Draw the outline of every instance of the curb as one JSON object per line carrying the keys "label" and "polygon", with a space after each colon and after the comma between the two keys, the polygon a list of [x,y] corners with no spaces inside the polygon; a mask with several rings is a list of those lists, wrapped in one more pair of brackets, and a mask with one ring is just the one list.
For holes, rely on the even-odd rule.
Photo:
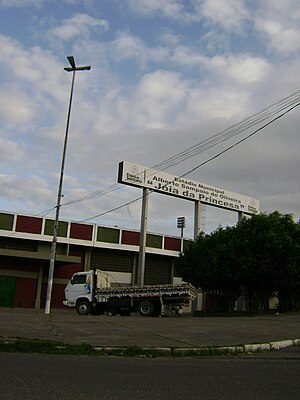
{"label": "curb", "polygon": [[175,357],[198,356],[228,355],[251,354],[253,353],[280,349],[295,346],[300,346],[300,339],[291,339],[287,340],[277,341],[272,342],[253,344],[248,344],[233,346],[220,346],[198,347],[188,347],[156,349],[152,348],[145,348],[145,350],[153,350],[164,353],[164,355],[167,355]]}
{"label": "curb", "polygon": [[[265,351],[278,350],[284,348],[295,346],[300,346],[300,339],[290,339],[288,340],[274,341],[270,342],[253,344],[248,344],[233,346],[219,346],[197,347],[140,347],[136,348],[140,356],[156,356],[179,357],[202,356],[227,355],[252,354]],[[125,355],[131,349],[128,347],[95,347],[95,350],[107,355]]]}
{"label": "curb", "polygon": [[[300,339],[292,339],[268,342],[239,345],[221,346],[189,347],[160,347],[114,346],[92,346],[85,344],[79,345],[75,345],[52,343],[51,348],[47,347],[47,342],[32,340],[11,338],[7,340],[0,340],[1,348],[2,351],[11,351],[11,349],[16,349],[15,351],[21,352],[44,353],[52,354],[57,353],[65,354],[70,348],[72,353],[72,349],[81,349],[80,353],[73,354],[83,354],[104,356],[139,357],[184,357],[207,356],[218,356],[250,354],[267,351],[272,351],[294,346],[300,346]],[[28,351],[28,344],[34,345],[32,349]],[[45,352],[46,347],[47,351]]]}

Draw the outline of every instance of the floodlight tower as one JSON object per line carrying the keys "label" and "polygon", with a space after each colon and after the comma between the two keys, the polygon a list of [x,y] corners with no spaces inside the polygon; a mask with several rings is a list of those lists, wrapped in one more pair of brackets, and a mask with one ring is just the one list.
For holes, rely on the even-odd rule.
{"label": "floodlight tower", "polygon": [[181,231],[181,237],[183,237],[183,231],[186,225],[185,224],[185,217],[178,217],[177,220],[177,226]]}

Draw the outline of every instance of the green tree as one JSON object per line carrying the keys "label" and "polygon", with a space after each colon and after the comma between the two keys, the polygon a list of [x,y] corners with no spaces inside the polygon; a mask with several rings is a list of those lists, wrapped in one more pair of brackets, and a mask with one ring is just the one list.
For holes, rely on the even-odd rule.
{"label": "green tree", "polygon": [[180,255],[177,266],[184,280],[188,281],[195,286],[203,289],[210,298],[213,310],[216,306],[216,299],[221,295],[225,297],[229,311],[233,310],[235,303],[241,292],[242,278],[241,271],[235,261],[236,255],[236,241],[234,228],[230,227],[224,228],[220,227],[215,231],[207,236],[201,233],[196,242],[190,246],[184,254]]}
{"label": "green tree", "polygon": [[240,255],[238,258],[239,265],[244,269],[244,284],[249,300],[251,310],[253,303],[257,303],[258,311],[263,312],[268,311],[269,300],[272,295],[281,293],[291,291],[295,281],[297,269],[299,268],[299,247],[300,243],[299,230],[299,225],[294,223],[292,215],[282,215],[277,211],[268,215],[264,214],[255,215],[250,218],[245,218],[237,224],[236,230]]}
{"label": "green tree", "polygon": [[300,226],[294,223],[292,215],[282,215],[277,211],[269,215],[265,214],[254,215],[250,218],[244,218],[234,227],[220,228],[208,235],[201,233],[196,241],[179,258],[177,266],[184,280],[206,291],[212,298],[220,294],[226,298],[229,310],[233,309],[236,300],[240,294],[242,286],[249,300],[249,309],[257,309],[261,312],[267,311],[270,297],[274,294],[278,295],[280,309],[285,310],[295,309],[299,305],[300,295]]}
{"label": "green tree", "polygon": [[285,311],[296,310],[299,304],[300,298],[300,224],[295,224],[291,215],[283,215],[278,220],[278,225],[277,229],[280,239],[280,243],[278,243],[277,256],[275,266],[275,280],[276,294],[278,298],[280,311]]}

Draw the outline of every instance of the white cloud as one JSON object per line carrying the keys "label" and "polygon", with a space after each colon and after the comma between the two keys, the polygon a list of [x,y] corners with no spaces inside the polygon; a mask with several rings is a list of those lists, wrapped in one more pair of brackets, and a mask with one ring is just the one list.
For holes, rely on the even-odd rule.
{"label": "white cloud", "polygon": [[267,35],[269,43],[270,49],[279,53],[287,56],[296,52],[300,50],[300,28],[288,28],[277,22],[261,20],[256,23],[257,28]]}
{"label": "white cloud", "polygon": [[102,19],[98,19],[90,16],[86,14],[75,14],[72,18],[64,20],[62,25],[52,29],[49,31],[49,35],[58,38],[63,41],[67,41],[75,38],[76,37],[88,37],[91,29],[95,29],[101,28],[101,30],[105,30],[109,29],[109,24],[106,20]]}
{"label": "white cloud", "polygon": [[205,56],[191,48],[186,46],[178,46],[173,49],[172,53],[171,60],[179,65],[200,70],[203,74],[203,70],[211,80],[219,83],[223,81],[227,85],[229,84],[228,79],[238,84],[250,84],[263,81],[267,77],[270,72],[270,65],[268,61],[261,57],[244,54],[224,56],[225,55],[218,55],[211,57]]}
{"label": "white cloud", "polygon": [[19,125],[26,124],[30,122],[34,116],[36,111],[32,103],[32,99],[25,93],[15,88],[0,87],[0,117],[2,121],[6,124],[15,125],[15,124]]}
{"label": "white cloud", "polygon": [[255,12],[255,26],[258,32],[262,33],[267,40],[269,50],[274,51],[285,56],[288,56],[300,51],[300,28],[299,24],[300,12],[300,4],[298,0],[274,1],[266,0],[265,2],[261,3]]}
{"label": "white cloud", "polygon": [[207,58],[206,56],[199,52],[196,52],[193,48],[181,45],[179,45],[174,48],[172,52],[171,59],[172,61],[177,63],[180,65],[194,67],[200,67],[206,62]]}
{"label": "white cloud", "polygon": [[228,80],[233,81],[239,84],[251,84],[260,82],[267,78],[270,71],[270,65],[268,61],[261,57],[246,54],[232,55],[220,55],[209,57],[191,47],[180,45],[176,45],[173,41],[170,46],[151,48],[147,47],[145,43],[140,39],[127,33],[122,32],[118,34],[112,45],[110,47],[110,51],[117,60],[121,62],[123,60],[132,59],[145,68],[149,62],[153,62],[157,63],[161,62],[165,63],[166,67],[175,66],[185,67],[203,72],[214,81],[220,82],[223,80],[227,86]]}
{"label": "white cloud", "polygon": [[[4,166],[12,162],[12,161],[15,163],[19,163],[20,161],[25,159],[24,157],[25,155],[24,146],[17,142],[11,140],[5,139],[0,138],[0,147],[2,150],[0,164]],[[2,137],[5,134],[1,134]]]}
{"label": "white cloud", "polygon": [[[27,207],[31,207],[37,201],[43,204],[49,204],[49,199],[54,199],[53,192],[49,186],[47,181],[37,176],[33,176],[29,178],[27,178],[11,175],[0,174],[0,184],[1,188],[0,198],[10,198],[12,202],[19,202],[19,207],[22,203],[23,210]],[[39,210],[35,210],[38,212]]]}
{"label": "white cloud", "polygon": [[256,82],[260,82],[268,78],[268,74],[270,73],[270,65],[265,59],[258,57],[253,57],[245,55],[239,55],[241,56],[219,57],[214,57],[207,62],[207,67],[215,69],[215,75],[226,77],[236,81],[236,83],[241,84],[251,84]]}
{"label": "white cloud", "polygon": [[145,58],[145,49],[144,44],[142,40],[128,33],[124,32],[119,32],[111,48],[112,52],[117,55],[120,60],[134,58],[138,59],[141,57]]}
{"label": "white cloud", "polygon": [[178,116],[182,111],[186,97],[188,96],[188,90],[186,85],[183,80],[181,80],[177,74],[164,71],[155,71],[157,72],[145,75],[139,84],[134,96],[136,117],[135,122],[138,126],[143,126],[149,129],[161,129],[170,126],[174,126]]}
{"label": "white cloud", "polygon": [[162,42],[166,44],[166,45],[171,47],[171,48],[175,45],[179,44],[181,39],[182,38],[178,35],[173,34],[169,32],[166,32],[162,34],[160,38]]}
{"label": "white cloud", "polygon": [[[39,7],[43,6],[46,2],[49,2],[49,0],[0,0],[0,6],[2,6],[6,8],[21,8],[34,6],[35,7]],[[60,3],[64,3],[68,5],[78,4],[83,3],[89,5],[90,0],[51,0],[54,5],[56,3],[54,2]]]}
{"label": "white cloud", "polygon": [[227,30],[240,30],[245,22],[249,17],[249,12],[245,5],[244,0],[228,0],[224,1],[216,0],[194,0],[195,5],[198,15],[214,24],[218,25],[222,27]]}
{"label": "white cloud", "polygon": [[140,39],[126,32],[119,32],[114,40],[109,47],[110,49],[111,58],[115,58],[119,61],[131,59],[136,61],[142,68],[145,68],[149,62],[158,62],[166,60],[168,57],[168,50],[163,47],[156,47],[150,48],[146,46],[144,42]]}
{"label": "white cloud", "polygon": [[[25,49],[21,47],[19,43],[11,38],[0,35],[0,66],[2,69],[2,73],[10,83],[13,86],[18,86],[19,90],[27,85],[27,90],[36,89],[40,92],[44,92],[54,98],[58,99],[64,97],[63,92],[64,88],[60,80],[63,75],[62,66],[58,64],[50,52],[39,47],[33,47]],[[45,73],[46,70],[50,73]]]}
{"label": "white cloud", "polygon": [[208,88],[195,87],[191,90],[188,103],[187,102],[185,113],[182,114],[181,126],[189,124],[194,126],[200,126],[204,123],[206,124],[210,121],[221,119],[223,124],[227,121],[238,120],[242,116],[247,114],[250,101],[249,95],[244,91],[238,91],[226,85],[223,89],[214,87]]}
{"label": "white cloud", "polygon": [[182,19],[184,11],[184,6],[180,1],[174,0],[128,0],[128,4],[131,10],[140,15],[146,16],[151,15],[155,13],[160,13],[166,17],[176,19]]}
{"label": "white cloud", "polygon": [[[35,154],[44,154],[44,158],[39,168],[40,173],[47,173],[43,167],[46,159],[49,167],[49,160],[53,160],[55,152],[51,152],[46,156],[46,150],[45,143],[51,148],[57,140],[61,139],[62,126],[65,122],[65,111],[69,90],[69,83],[63,70],[63,65],[59,65],[51,53],[38,47],[24,49],[15,41],[0,35],[0,72],[2,76],[2,81],[0,87],[0,117],[5,136],[16,139],[24,144],[24,165],[22,172],[28,171],[39,164],[39,159]],[[5,169],[9,169],[12,159],[7,159],[7,165]],[[41,141],[45,144],[39,148]]]}
{"label": "white cloud", "polygon": [[23,7],[34,6],[39,7],[43,4],[44,0],[0,0],[0,6],[7,7],[16,7],[14,8]]}
{"label": "white cloud", "polygon": [[130,10],[138,15],[143,17],[160,16],[181,22],[190,23],[203,21],[215,25],[217,25],[228,31],[233,30],[240,30],[245,22],[249,19],[250,16],[246,6],[244,0],[188,0],[190,1],[182,0],[127,0]]}
{"label": "white cloud", "polygon": [[117,91],[113,91],[107,96],[105,101],[106,105],[101,109],[100,118],[97,119],[97,125],[104,124],[110,132],[119,130],[130,132],[138,131],[142,132],[146,129],[162,129],[167,127],[176,126],[176,121],[181,113],[184,111],[184,104],[188,95],[188,84],[175,73],[159,70],[152,73],[145,74],[135,87],[130,88],[124,92]]}

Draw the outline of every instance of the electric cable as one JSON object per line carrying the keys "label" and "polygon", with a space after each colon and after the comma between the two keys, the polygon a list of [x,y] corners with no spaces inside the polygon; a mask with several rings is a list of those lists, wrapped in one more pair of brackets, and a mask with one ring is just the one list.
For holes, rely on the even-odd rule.
{"label": "electric cable", "polygon": [[[287,110],[282,113],[254,131],[245,137],[239,140],[213,156],[201,163],[191,169],[178,177],[180,178],[184,177],[198,169],[204,165],[209,163],[240,144],[256,134],[282,117],[300,105],[300,101],[296,104],[295,104]],[[80,221],[78,222],[82,222],[86,221],[103,216],[110,213],[141,200],[145,196],[143,195],[122,205],[116,207],[112,209],[93,216]],[[150,190],[149,195],[156,190]],[[166,186],[171,183],[167,183]]]}
{"label": "electric cable", "polygon": [[[281,117],[299,105],[300,97],[300,90],[289,95],[266,107],[262,110],[225,129],[178,153],[152,166],[148,170],[158,169],[163,171],[177,165],[210,149],[236,136],[258,124],[263,122],[278,114],[280,115],[258,129],[224,150],[185,173],[181,176],[183,177],[218,157],[228,151]],[[83,201],[92,199],[122,189],[120,184],[115,183],[102,189],[95,191],[61,204],[62,207],[74,204]],[[82,220],[85,221],[101,216],[129,205],[143,198],[138,196],[138,198],[99,215]],[[55,206],[44,211],[48,213],[57,207]]]}
{"label": "electric cable", "polygon": [[[294,102],[300,100],[300,91],[297,91],[278,101],[258,112],[233,125],[210,137],[156,164],[149,168],[149,170],[154,169],[162,170],[163,171],[168,169],[202,153],[220,144],[260,123],[264,122],[267,119],[281,112],[288,107],[293,106]],[[114,184],[101,190],[93,192],[81,197],[62,204],[64,206],[91,199],[120,189],[120,185]]]}

